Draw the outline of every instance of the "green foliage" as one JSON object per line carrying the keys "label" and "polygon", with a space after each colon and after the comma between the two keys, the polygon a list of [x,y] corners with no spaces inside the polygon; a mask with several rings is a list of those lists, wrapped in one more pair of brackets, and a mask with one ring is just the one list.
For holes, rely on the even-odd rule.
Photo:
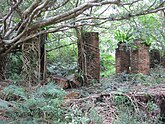
{"label": "green foliage", "polygon": [[12,85],[8,87],[6,87],[3,91],[5,95],[6,93],[6,100],[7,98],[9,102],[13,102],[15,108],[11,109],[9,105],[7,108],[6,116],[8,119],[7,123],[12,122],[13,124],[18,123],[49,123],[60,123],[64,121],[65,121],[63,117],[64,110],[61,109],[60,106],[63,101],[63,100],[65,93],[65,92],[52,83],[49,83],[49,84],[39,88],[32,92],[32,91],[27,92],[24,88]]}
{"label": "green foliage", "polygon": [[19,81],[20,79],[21,81],[21,77],[20,73],[21,75],[22,65],[22,59],[21,58],[22,56],[20,52],[19,52],[15,54],[13,53],[12,52],[8,58],[7,67],[6,65],[6,70],[7,70],[5,74],[7,79],[10,79],[14,81],[15,82]]}
{"label": "green foliage", "polygon": [[132,85],[143,85],[150,86],[158,84],[164,83],[165,76],[163,68],[160,66],[156,67],[158,68],[152,69],[151,68],[150,75],[145,75],[140,73],[136,74],[128,74],[124,73],[124,72],[119,75],[115,78],[113,80],[118,83],[131,82],[132,82]]}
{"label": "green foliage", "polygon": [[132,101],[131,102],[129,98],[128,100],[128,97],[121,95],[115,95],[114,98],[114,104],[116,108],[116,111],[119,115],[117,120],[116,118],[113,122],[113,124],[140,124],[140,121],[136,119],[136,115],[132,113],[136,113],[134,111],[134,107]]}
{"label": "green foliage", "polygon": [[67,32],[66,35],[68,36],[65,36],[65,34],[60,34],[62,33],[56,34],[49,34],[48,36],[48,40],[51,42],[47,42],[46,47],[48,50],[55,49],[53,50],[48,52],[48,63],[49,63],[47,67],[49,73],[54,74],[62,75],[64,76],[74,74],[77,69],[77,45],[73,43],[75,42],[76,44],[75,40],[76,40],[74,35],[72,34],[71,33],[73,33],[73,31],[70,33],[71,32]]}
{"label": "green foliage", "polygon": [[103,122],[102,118],[97,111],[98,110],[92,109],[89,114],[90,117],[89,117],[92,121],[93,122],[96,124],[101,124],[99,123]]}
{"label": "green foliage", "polygon": [[69,119],[67,120],[72,122],[70,123],[77,124],[88,124],[90,120],[86,117],[84,115],[81,109],[82,108],[76,107],[73,109],[74,105],[72,106],[67,110],[70,111],[66,114],[66,118]]}
{"label": "green foliage", "polygon": [[115,36],[114,35],[115,40],[116,40],[120,43],[124,43],[122,42],[128,43],[132,41],[133,39],[131,31],[127,31],[126,34],[124,31],[118,30],[117,31],[116,30],[114,34]]}
{"label": "green foliage", "polygon": [[124,96],[120,95],[116,95],[115,97],[114,95],[114,105],[121,105],[126,104],[130,104],[130,101]]}
{"label": "green foliage", "polygon": [[147,38],[144,43],[146,44],[144,45],[151,46],[152,42],[152,39],[151,38]]}
{"label": "green foliage", "polygon": [[77,103],[73,103],[73,105],[68,108],[68,113],[67,113],[65,118],[72,124],[88,124],[90,123],[101,124],[103,120],[102,119],[102,118],[97,111],[97,109],[96,111],[92,102],[92,104],[88,102],[83,101],[85,102],[83,104],[81,107],[77,105],[75,104]]}
{"label": "green foliage", "polygon": [[76,72],[77,70],[77,62],[64,63],[61,61],[56,62],[55,60],[55,62],[48,64],[47,69],[48,69],[48,73],[52,74],[59,75],[67,76],[72,74]]}
{"label": "green foliage", "polygon": [[164,41],[164,33],[162,29],[163,29],[164,22],[163,21],[163,17],[162,17],[158,14],[150,14],[148,15],[137,17],[135,21],[136,21],[134,25],[132,22],[133,26],[133,29],[135,33],[134,32],[134,37],[143,39],[144,41],[147,45],[151,45],[151,48],[156,48],[162,50],[163,50],[164,46],[165,46]]}
{"label": "green foliage", "polygon": [[99,115],[96,110],[91,106],[95,106],[94,105],[89,103],[90,102],[84,102],[83,108],[79,107],[78,107],[76,103],[72,105],[68,108],[64,108],[60,105],[64,102],[63,100],[66,93],[62,90],[52,83],[48,83],[50,84],[37,88],[37,89],[32,91],[27,90],[24,88],[13,85],[11,85],[7,87],[2,91],[5,95],[5,99],[12,103],[13,105],[12,107],[8,105],[5,101],[0,103],[0,108],[6,109],[5,115],[8,119],[5,123],[10,123],[14,124],[19,123],[28,124],[37,123],[35,124],[41,123],[62,124],[70,123],[77,124],[88,124],[89,122],[93,122],[97,124],[99,124],[103,121]]}
{"label": "green foliage", "polygon": [[8,11],[8,5],[7,7],[8,2],[5,0],[1,0],[0,8],[1,14],[0,12],[1,16],[6,14]]}
{"label": "green foliage", "polygon": [[[134,101],[131,97],[123,95],[115,95],[114,98],[114,103],[116,110],[117,115],[118,113],[118,118],[113,120],[113,124],[149,124],[153,123],[155,124],[157,123],[161,124],[163,123],[159,120],[160,116],[160,115],[155,112],[159,111],[159,108],[156,104],[152,102],[148,102],[146,105],[147,109],[144,111],[140,110],[140,108],[138,108],[136,101]],[[157,115],[155,115],[151,113],[155,113]],[[146,114],[149,113],[149,115]]]}
{"label": "green foliage", "polygon": [[101,58],[100,62],[101,68],[101,76],[103,77],[107,77],[111,74],[114,74],[115,72],[115,58],[111,55],[105,52],[103,53],[101,53]]}
{"label": "green foliage", "polygon": [[19,87],[18,87],[15,85],[9,85],[9,86],[4,88],[3,93],[5,94],[6,98],[6,99],[10,100],[10,101],[15,99],[13,96],[19,97],[19,100],[27,100],[27,97],[25,93],[25,88]]}
{"label": "green foliage", "polygon": [[164,68],[158,67],[156,68],[158,69],[151,69],[150,74],[149,76],[141,74],[135,74],[131,76],[133,81],[134,83],[135,81],[135,85],[136,84],[140,83],[147,86],[150,86],[158,84],[164,83],[165,75],[163,69]]}
{"label": "green foliage", "polygon": [[110,75],[115,73],[115,62],[114,49],[116,48],[116,44],[115,43],[111,37],[111,33],[110,35],[109,32],[106,32],[109,30],[101,29],[97,32],[103,32],[99,34],[100,38],[99,37],[100,41],[100,45],[99,43],[100,49],[100,61],[101,77],[108,77]]}
{"label": "green foliage", "polygon": [[38,88],[36,91],[37,96],[43,96],[47,98],[51,97],[49,98],[55,97],[59,98],[62,97],[62,99],[65,95],[64,90],[63,93],[61,89],[60,91],[58,87],[57,89],[57,86],[52,83],[48,84],[50,85],[46,85],[43,87]]}
{"label": "green foliage", "polygon": [[150,101],[147,103],[148,109],[148,111],[151,112],[154,110],[158,110],[159,109],[157,105],[152,101]]}

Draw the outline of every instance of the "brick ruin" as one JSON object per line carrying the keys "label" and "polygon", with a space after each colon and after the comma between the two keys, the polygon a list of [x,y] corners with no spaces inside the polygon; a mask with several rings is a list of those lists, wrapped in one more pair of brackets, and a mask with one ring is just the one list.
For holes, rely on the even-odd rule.
{"label": "brick ruin", "polygon": [[161,58],[159,50],[155,49],[154,49],[150,51],[150,67],[153,68],[157,65],[159,65],[161,60]]}
{"label": "brick ruin", "polygon": [[126,72],[124,73],[129,73],[130,58],[130,53],[129,48],[128,50],[125,43],[120,43],[119,42],[118,47],[116,50],[116,55],[115,53],[116,59],[116,71],[117,75],[119,73]]}
{"label": "brick ruin", "polygon": [[[150,71],[150,66],[152,69],[156,65],[161,65],[165,66],[165,56],[161,57],[160,53],[159,51],[154,49],[149,53],[149,46],[146,45],[141,43],[141,41],[135,41],[133,45],[133,46],[137,46],[131,48],[126,45],[126,43],[120,43],[118,44],[118,48],[116,50],[116,74],[123,73],[121,72],[128,73],[141,73],[147,75],[149,75]],[[86,32],[81,35],[82,40],[78,42],[78,62],[79,72],[81,72],[84,78],[83,81],[84,82],[88,85],[91,81],[95,81],[99,82],[100,78],[100,57],[99,44],[99,40],[98,33],[96,32]],[[39,66],[38,70],[39,75],[38,79],[41,80],[45,80],[46,78],[46,53],[44,43],[46,39],[47,35],[41,35],[43,36],[39,36],[37,40],[40,40],[39,44],[36,45],[36,49],[38,46],[38,50],[36,53],[38,57],[34,58],[39,58],[38,62]],[[0,79],[4,79],[3,72],[2,73],[3,68],[0,68],[1,73],[0,78]],[[5,67],[1,64],[5,64],[4,63],[0,63],[1,67]],[[30,55],[27,55],[26,58]],[[24,64],[27,65],[27,62]],[[33,79],[29,79],[29,81],[31,80]]]}
{"label": "brick ruin", "polygon": [[140,41],[134,41],[134,42],[133,46],[135,46],[135,47],[131,47],[129,52],[129,48],[126,48],[126,44],[125,43],[119,44],[118,43],[118,48],[116,50],[116,74],[123,73],[121,72],[132,73],[141,73],[147,75],[149,75],[150,71],[150,67],[149,54],[149,46],[146,45],[141,43]]}
{"label": "brick ruin", "polygon": [[93,81],[95,81],[99,82],[100,78],[100,55],[99,44],[99,40],[98,33],[96,32],[86,32],[81,34],[82,36],[81,35],[82,40],[78,42],[78,61],[79,73],[80,71],[83,75],[85,84],[88,85]]}
{"label": "brick ruin", "polygon": [[154,68],[159,65],[165,67],[165,52],[163,57],[162,55],[161,57],[161,54],[159,50],[157,49],[152,49],[150,52],[150,67],[153,68]]}
{"label": "brick ruin", "polygon": [[150,73],[150,66],[149,51],[149,46],[146,45],[141,43],[142,42],[136,41],[135,40],[134,45],[138,48],[132,49],[132,50],[130,58],[131,58],[131,73],[141,73],[147,75],[151,74]]}

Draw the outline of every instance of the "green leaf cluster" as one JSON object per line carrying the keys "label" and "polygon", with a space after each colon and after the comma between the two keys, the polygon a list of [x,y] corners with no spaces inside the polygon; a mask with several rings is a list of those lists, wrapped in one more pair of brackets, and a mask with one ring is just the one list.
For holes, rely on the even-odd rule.
{"label": "green leaf cluster", "polygon": [[120,43],[126,42],[126,43],[132,40],[133,40],[132,33],[129,31],[128,31],[125,33],[124,31],[118,30],[114,32],[114,36],[115,34],[114,38]]}

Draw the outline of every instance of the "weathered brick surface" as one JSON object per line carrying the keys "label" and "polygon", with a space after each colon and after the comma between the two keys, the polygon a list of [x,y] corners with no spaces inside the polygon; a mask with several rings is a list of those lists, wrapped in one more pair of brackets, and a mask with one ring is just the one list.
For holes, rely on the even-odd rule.
{"label": "weathered brick surface", "polygon": [[157,66],[158,65],[163,66],[161,67],[165,67],[165,52],[164,55],[161,55],[160,51],[158,49],[154,49],[150,51],[150,67],[153,68]]}
{"label": "weathered brick surface", "polygon": [[134,44],[136,47],[136,49],[133,49],[131,55],[131,73],[141,73],[147,75],[150,73],[150,68],[149,53],[149,47],[144,44],[143,44],[139,41],[135,41]]}
{"label": "weathered brick surface", "polygon": [[118,48],[116,50],[116,74],[123,73],[121,72],[129,73],[130,58],[130,53],[128,49],[126,47],[125,43],[121,43],[123,44],[118,44]]}
{"label": "weathered brick surface", "polygon": [[79,40],[78,47],[78,60],[79,70],[83,73],[85,81],[85,82],[88,86],[91,82],[91,81],[95,81],[94,80],[99,82],[100,78],[100,55],[99,44],[99,40],[98,33],[96,32],[87,32],[82,34],[82,39],[81,43]]}
{"label": "weathered brick surface", "polygon": [[149,50],[149,46],[146,45],[141,43],[141,41],[135,41],[132,48],[131,47],[131,51],[129,51],[126,47],[125,43],[118,44],[118,48],[116,50],[116,74],[124,72],[127,73],[141,73],[147,75],[149,75],[150,71],[150,63]]}
{"label": "weathered brick surface", "polygon": [[157,66],[155,65],[159,65],[161,62],[161,58],[159,50],[155,49],[154,49],[150,51],[150,67],[153,68]]}
{"label": "weathered brick surface", "polygon": [[160,63],[165,69],[165,53],[163,57],[161,57],[161,63]]}

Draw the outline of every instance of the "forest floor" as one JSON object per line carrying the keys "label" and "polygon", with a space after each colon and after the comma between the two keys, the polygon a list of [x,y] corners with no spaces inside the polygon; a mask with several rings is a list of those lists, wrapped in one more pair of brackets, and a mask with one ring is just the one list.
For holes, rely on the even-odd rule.
{"label": "forest floor", "polygon": [[144,77],[141,75],[136,76],[136,80],[134,75],[130,81],[127,76],[123,76],[116,77],[116,76],[108,78],[102,78],[100,83],[94,84],[88,87],[83,87],[74,89],[70,89],[66,90],[68,94],[65,99],[67,104],[68,102],[72,109],[78,109],[81,111],[86,111],[85,115],[89,117],[92,111],[95,110],[94,114],[91,118],[90,124],[146,124],[163,124],[162,119],[164,122],[165,112],[165,71],[159,75],[156,71],[153,77],[148,76]]}
{"label": "forest floor", "polygon": [[[81,87],[73,89],[66,89],[67,94],[64,99],[64,103],[62,104],[62,108],[65,109],[70,108],[70,113],[73,113],[72,118],[75,120],[80,118],[83,119],[88,119],[89,124],[147,124],[161,124],[165,123],[164,119],[165,115],[165,70],[161,73],[157,71],[153,73],[149,76],[139,75],[134,75],[132,76],[123,74],[119,76],[112,76],[105,78],[101,79],[100,83],[94,83],[87,87]],[[0,82],[1,85],[0,90],[2,91],[7,84]],[[1,111],[0,112],[0,120],[3,120],[5,118]]]}
{"label": "forest floor", "polygon": [[[129,107],[133,105],[133,111],[140,115],[143,111],[144,112],[146,117],[144,118],[150,118],[152,122],[153,123],[147,122],[144,123],[149,124],[156,124],[159,119],[160,114],[165,114],[164,109],[165,111],[165,106],[162,106],[162,104],[165,104],[164,97],[165,99],[165,82],[164,80],[164,84],[159,84],[152,86],[137,85],[133,85],[131,82],[127,82],[114,84],[108,83],[107,79],[102,79],[107,81],[105,82],[107,83],[101,83],[93,85],[87,88],[88,87],[82,87],[78,89],[73,89],[65,90],[69,93],[66,97],[66,103],[70,102],[69,103],[69,106],[70,104],[74,110],[76,106],[80,110],[86,109],[86,114],[88,117],[92,109],[96,111],[95,115],[95,120],[91,121],[91,123],[89,124],[96,124],[100,117],[102,124],[110,124],[116,120],[116,124],[134,124],[130,122],[119,122],[120,117],[122,113],[122,111],[118,112],[117,112],[119,108],[115,106],[118,106]],[[141,117],[138,118],[142,119],[140,124],[144,124],[142,115]],[[126,105],[128,99],[130,102],[128,106]],[[118,102],[119,103],[114,103],[114,101]],[[156,109],[154,106],[157,105]],[[129,115],[129,110],[127,111]],[[151,106],[148,105],[150,104]]]}

